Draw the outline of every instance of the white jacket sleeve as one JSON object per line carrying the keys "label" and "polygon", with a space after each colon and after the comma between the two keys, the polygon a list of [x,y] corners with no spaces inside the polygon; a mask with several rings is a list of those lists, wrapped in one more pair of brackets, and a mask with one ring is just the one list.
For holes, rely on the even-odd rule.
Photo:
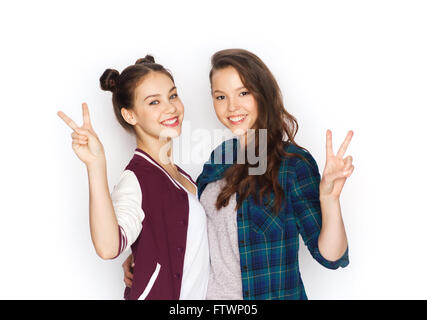
{"label": "white jacket sleeve", "polygon": [[118,256],[132,245],[138,237],[142,229],[142,223],[145,215],[142,209],[142,194],[139,182],[137,178],[133,172],[129,170],[124,170],[117,185],[115,185],[111,194],[112,202],[118,222],[120,233],[120,242]]}

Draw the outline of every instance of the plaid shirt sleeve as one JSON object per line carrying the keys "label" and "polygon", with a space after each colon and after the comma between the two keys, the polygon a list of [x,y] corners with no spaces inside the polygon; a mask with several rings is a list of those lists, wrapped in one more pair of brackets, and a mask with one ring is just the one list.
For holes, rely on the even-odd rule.
{"label": "plaid shirt sleeve", "polygon": [[305,244],[308,248],[313,258],[326,268],[333,269],[340,267],[344,267],[349,264],[348,253],[348,248],[341,258],[335,261],[326,260],[321,254],[318,247],[318,238],[320,233],[322,221],[319,194],[320,174],[315,160],[308,152],[304,152],[304,156],[307,161],[298,159],[295,165],[295,173],[291,187],[292,207],[293,205],[298,230],[302,237]]}

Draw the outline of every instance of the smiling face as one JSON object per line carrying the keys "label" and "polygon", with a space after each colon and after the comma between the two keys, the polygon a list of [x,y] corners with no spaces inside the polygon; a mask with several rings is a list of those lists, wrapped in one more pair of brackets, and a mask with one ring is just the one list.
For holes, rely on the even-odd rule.
{"label": "smiling face", "polygon": [[248,129],[255,129],[254,126],[258,116],[258,107],[256,99],[250,91],[246,88],[242,82],[239,74],[235,68],[230,66],[225,68],[214,71],[211,78],[212,97],[215,111],[219,120],[236,135],[241,136],[246,134]]}
{"label": "smiling face", "polygon": [[134,106],[132,109],[128,109],[122,108],[122,114],[124,119],[133,126],[138,137],[144,141],[159,140],[160,137],[172,138],[180,135],[184,112],[184,108],[182,103],[178,96],[174,82],[166,75],[160,72],[150,72],[136,88]]}

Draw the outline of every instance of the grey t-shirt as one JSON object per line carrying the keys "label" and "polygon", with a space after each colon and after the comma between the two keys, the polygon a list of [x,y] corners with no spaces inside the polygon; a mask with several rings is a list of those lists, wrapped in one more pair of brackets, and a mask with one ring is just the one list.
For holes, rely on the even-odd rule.
{"label": "grey t-shirt", "polygon": [[201,196],[200,201],[205,210],[207,217],[207,224],[210,258],[210,270],[206,300],[243,300],[242,287],[238,241],[237,224],[237,213],[235,209],[236,203],[236,195],[231,196],[228,206],[217,210],[215,204],[219,193],[225,183],[224,179],[208,184]]}

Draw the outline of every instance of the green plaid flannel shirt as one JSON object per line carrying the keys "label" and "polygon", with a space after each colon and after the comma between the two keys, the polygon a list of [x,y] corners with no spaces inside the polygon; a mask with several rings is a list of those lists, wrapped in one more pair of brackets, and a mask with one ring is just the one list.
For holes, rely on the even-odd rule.
{"label": "green plaid flannel shirt", "polygon": [[[333,269],[349,265],[348,248],[341,258],[336,261],[328,261],[320,253],[318,247],[318,239],[321,228],[321,211],[319,197],[320,174],[316,162],[309,152],[294,145],[285,143],[286,152],[301,154],[307,161],[302,160],[298,157],[290,157],[283,160],[279,171],[278,178],[282,187],[285,192],[281,210],[277,216],[269,205],[272,201],[263,205],[257,205],[252,196],[244,200],[237,213],[238,240],[242,281],[243,298],[247,300],[258,299],[307,299],[299,268],[298,254],[299,248],[299,235],[301,235],[313,258],[326,268]],[[199,199],[208,183],[222,179],[224,172],[237,161],[238,139],[232,139],[224,142],[213,151],[208,162],[204,164],[203,170],[197,179]]]}

